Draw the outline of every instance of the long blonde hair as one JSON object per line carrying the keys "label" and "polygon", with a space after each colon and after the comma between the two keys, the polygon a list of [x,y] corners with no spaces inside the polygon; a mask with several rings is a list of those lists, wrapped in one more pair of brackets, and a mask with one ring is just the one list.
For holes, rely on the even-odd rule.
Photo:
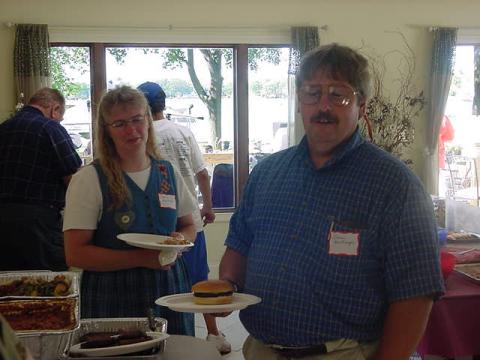
{"label": "long blonde hair", "polygon": [[148,137],[146,145],[146,155],[156,159],[161,159],[155,149],[155,139],[152,116],[150,110],[147,100],[141,92],[128,86],[120,86],[107,92],[102,97],[98,107],[96,127],[97,149],[97,158],[107,178],[107,186],[112,199],[111,209],[119,209],[126,201],[131,199],[131,195],[124,178],[120,163],[120,158],[113,141],[106,128],[109,117],[113,107],[118,105],[129,106],[137,106],[144,108],[148,123]]}

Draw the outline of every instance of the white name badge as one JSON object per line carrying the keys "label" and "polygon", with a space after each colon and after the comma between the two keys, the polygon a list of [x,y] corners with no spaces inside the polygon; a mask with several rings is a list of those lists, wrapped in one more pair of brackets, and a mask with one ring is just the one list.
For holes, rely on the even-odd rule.
{"label": "white name badge", "polygon": [[355,256],[358,256],[359,242],[359,233],[345,232],[339,232],[331,231],[329,239],[329,254],[332,255]]}
{"label": "white name badge", "polygon": [[162,208],[167,208],[176,209],[176,200],[175,195],[163,194],[158,194],[159,201],[161,209]]}

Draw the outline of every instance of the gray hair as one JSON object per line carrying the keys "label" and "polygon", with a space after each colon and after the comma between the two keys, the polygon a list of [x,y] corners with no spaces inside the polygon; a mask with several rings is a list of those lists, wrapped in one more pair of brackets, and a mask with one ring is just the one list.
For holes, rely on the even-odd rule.
{"label": "gray hair", "polygon": [[304,81],[312,78],[319,69],[325,71],[335,79],[347,81],[365,100],[370,96],[370,75],[368,61],[363,55],[348,47],[332,43],[332,44],[321,46],[306,53],[302,59],[295,80],[297,89],[301,87]]}
{"label": "gray hair", "polygon": [[61,106],[64,111],[65,109],[65,98],[59,90],[47,87],[45,87],[38,90],[33,94],[29,100],[28,105],[37,105],[43,108],[47,108],[53,104],[53,103],[57,103]]}

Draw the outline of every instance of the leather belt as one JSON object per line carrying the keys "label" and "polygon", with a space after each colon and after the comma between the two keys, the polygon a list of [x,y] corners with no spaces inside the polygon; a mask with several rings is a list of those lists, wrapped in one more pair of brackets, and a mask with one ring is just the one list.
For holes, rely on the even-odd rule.
{"label": "leather belt", "polygon": [[327,353],[327,348],[325,344],[320,344],[315,346],[307,347],[298,347],[300,348],[293,347],[289,347],[271,346],[272,349],[280,355],[284,357],[291,358],[301,358],[314,355],[319,355]]}

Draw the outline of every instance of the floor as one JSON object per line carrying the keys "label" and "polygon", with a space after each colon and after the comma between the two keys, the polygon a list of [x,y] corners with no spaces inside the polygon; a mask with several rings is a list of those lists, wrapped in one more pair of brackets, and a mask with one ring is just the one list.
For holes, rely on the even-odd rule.
{"label": "floor", "polygon": [[[241,349],[244,341],[248,334],[240,322],[238,316],[239,312],[236,311],[229,316],[224,318],[217,318],[217,325],[220,331],[224,333],[227,339],[232,344],[232,353],[223,356],[223,359],[228,360],[244,360]],[[196,337],[204,339],[206,338],[207,334],[202,314],[195,314],[195,325]]]}

